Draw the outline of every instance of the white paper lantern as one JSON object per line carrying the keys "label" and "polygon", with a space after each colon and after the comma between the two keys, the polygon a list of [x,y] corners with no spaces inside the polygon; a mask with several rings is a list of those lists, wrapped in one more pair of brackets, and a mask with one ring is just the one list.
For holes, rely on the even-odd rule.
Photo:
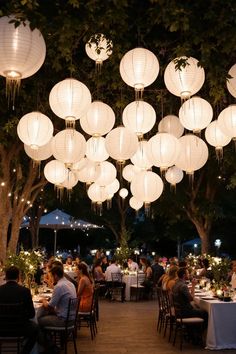
{"label": "white paper lantern", "polygon": [[29,146],[25,144],[24,145],[24,149],[26,153],[29,157],[35,161],[42,161],[48,159],[52,154],[51,143],[51,139],[48,143],[42,146],[41,146],[37,149],[33,149]]}
{"label": "white paper lantern", "polygon": [[[198,60],[192,57],[188,58],[184,56],[175,59],[170,62],[167,66],[164,73],[164,81],[167,88],[171,93],[182,98],[188,98],[198,92],[201,88],[205,80],[205,73],[203,68],[198,65]],[[187,59],[185,66],[182,65],[180,69],[176,68],[177,61],[183,59]]]}
{"label": "white paper lantern", "polygon": [[96,137],[91,137],[86,143],[86,156],[91,160],[96,162],[100,162],[104,161],[108,159],[109,155],[106,150],[105,145],[105,138],[104,138],[100,136],[94,136]]}
{"label": "white paper lantern", "polygon": [[78,183],[78,179],[75,173],[71,171],[70,170],[67,174],[66,179],[62,182],[61,186],[69,190],[70,190]]}
{"label": "white paper lantern", "polygon": [[100,171],[98,176],[95,181],[97,185],[104,186],[108,185],[111,183],[115,180],[117,173],[117,171],[114,165],[111,163],[107,161],[105,161],[100,163]]}
{"label": "white paper lantern", "polygon": [[131,182],[136,175],[136,174],[140,172],[141,170],[140,168],[131,164],[126,165],[123,169],[122,172],[122,174],[123,178],[129,182]]}
{"label": "white paper lantern", "polygon": [[114,112],[111,107],[103,102],[99,101],[93,101],[89,109],[85,116],[83,116],[80,120],[80,124],[82,128],[87,134],[95,136],[101,136],[107,134],[113,127],[115,123],[115,116]]}
{"label": "white paper lantern", "polygon": [[64,162],[66,165],[70,166],[74,163],[79,161],[85,156],[86,142],[84,136],[75,130],[73,129],[66,129],[56,134],[52,140],[52,148],[53,156],[57,159]]}
{"label": "white paper lantern", "polygon": [[142,90],[146,87],[152,84],[156,79],[158,75],[159,71],[159,63],[157,57],[150,51],[144,48],[136,48],[127,52],[122,58],[120,64],[120,74],[124,82],[128,85],[135,88],[136,91]]}
{"label": "white paper lantern", "polygon": [[156,119],[156,114],[154,108],[148,103],[144,101],[136,101],[132,102],[126,106],[124,110],[122,116],[123,125],[138,135],[136,136],[141,136],[146,133],[150,131],[153,127],[155,123]]}
{"label": "white paper lantern", "polygon": [[132,157],[136,151],[138,147],[138,139],[136,135],[127,128],[121,126],[114,129],[109,132],[106,137],[106,141],[105,143],[106,149],[108,153],[111,157],[119,162],[123,163],[126,160]]}
{"label": "white paper lantern", "polygon": [[211,105],[206,100],[199,97],[193,97],[183,103],[179,111],[179,116],[181,124],[186,128],[186,129],[191,130],[195,133],[199,133],[202,129],[206,128],[210,123],[213,117],[213,110]]}
{"label": "white paper lantern", "polygon": [[125,199],[128,195],[128,190],[126,188],[122,188],[121,190],[120,188],[119,194],[122,199]]}
{"label": "white paper lantern", "polygon": [[173,115],[168,115],[161,119],[161,120],[158,125],[158,131],[161,133],[168,133],[173,135],[177,138],[181,137],[184,131],[184,128],[181,123],[178,116]]}
{"label": "white paper lantern", "polygon": [[165,177],[167,181],[168,182],[172,185],[174,186],[182,181],[184,175],[182,170],[175,166],[173,166],[169,168],[168,169],[166,172]]}
{"label": "white paper lantern", "polygon": [[129,201],[129,205],[132,206],[130,207],[137,211],[138,210],[142,208],[143,204],[143,202],[138,200],[134,197],[131,197]]}
{"label": "white paper lantern", "polygon": [[231,76],[231,78],[227,79],[226,83],[228,91],[229,91],[232,96],[236,98],[236,64],[234,64],[230,69],[228,73],[228,76]]}
{"label": "white paper lantern", "polygon": [[74,126],[75,121],[85,115],[89,108],[91,104],[91,95],[89,90],[86,85],[79,81],[71,78],[68,78],[64,80],[57,83],[52,89],[49,95],[49,103],[52,110],[57,116],[61,118],[66,120],[66,124],[70,126]]}
{"label": "white paper lantern", "polygon": [[218,120],[215,120],[209,124],[205,131],[205,137],[207,141],[210,145],[214,146],[216,151],[216,154],[219,159],[223,157],[223,147],[230,143],[231,139],[230,137],[224,134],[220,128]]}
{"label": "white paper lantern", "polygon": [[105,186],[106,191],[109,196],[112,195],[112,196],[118,191],[120,187],[120,183],[118,179],[116,178],[117,179],[113,180],[113,182]]}
{"label": "white paper lantern", "polygon": [[8,83],[13,85],[12,92],[9,93],[14,95],[14,89],[20,84],[20,80],[31,76],[39,70],[45,60],[46,52],[46,47],[44,39],[42,35],[38,29],[31,30],[29,22],[26,21],[15,28],[14,23],[8,23],[14,19],[14,16],[7,17],[5,16],[0,18],[0,75],[6,77]]}
{"label": "white paper lantern", "polygon": [[143,171],[139,173],[138,173],[132,181],[130,186],[133,196],[139,200],[145,202],[145,203],[149,203],[153,202],[159,198],[162,193],[163,189],[163,184],[162,180],[156,173],[149,171]]}
{"label": "white paper lantern", "polygon": [[71,170],[76,171],[78,171],[84,168],[86,165],[88,161],[87,158],[83,157],[85,158],[83,158],[77,162],[72,164]]}
{"label": "white paper lantern", "polygon": [[86,53],[88,56],[90,58],[96,62],[96,64],[101,65],[103,61],[104,61],[108,59],[112,53],[112,48],[113,46],[112,41],[107,39],[104,34],[98,33],[91,37],[85,46]]}
{"label": "white paper lantern", "polygon": [[32,112],[23,116],[20,120],[17,126],[17,133],[21,141],[25,144],[30,146],[31,148],[36,149],[40,146],[47,144],[52,137],[53,133],[53,125],[50,119],[45,115],[39,112]]}
{"label": "white paper lantern", "polygon": [[193,172],[199,169],[204,166],[207,161],[208,157],[208,148],[206,144],[203,140],[196,136],[191,134],[183,136],[179,139],[180,145],[180,154],[179,154],[175,164],[176,166],[184,171],[188,174],[193,174]]}
{"label": "white paper lantern", "polygon": [[60,161],[56,160],[52,160],[45,165],[44,170],[44,174],[46,179],[51,183],[57,185],[61,184],[66,178],[68,171],[65,167],[64,163]]}
{"label": "white paper lantern", "polygon": [[179,140],[174,136],[170,134],[166,133],[157,133],[156,135],[151,138],[148,142],[148,149],[147,151],[149,159],[153,164],[154,165],[161,168],[161,170],[165,170],[169,167],[175,164],[175,162],[179,154],[180,150]]}
{"label": "white paper lantern", "polygon": [[77,172],[77,176],[81,182],[86,182],[84,183],[89,184],[93,182],[98,178],[100,171],[100,165],[93,161],[91,161],[87,159],[87,161],[86,165],[82,169]]}
{"label": "white paper lantern", "polygon": [[236,139],[236,105],[230,105],[221,112],[218,117],[218,123],[220,128],[224,134],[234,139]]}
{"label": "white paper lantern", "polygon": [[94,202],[101,203],[105,201],[107,199],[108,195],[106,191],[106,188],[95,183],[94,183],[90,185],[87,192],[90,199]]}
{"label": "white paper lantern", "polygon": [[138,144],[138,148],[136,152],[131,158],[131,162],[136,166],[140,168],[145,170],[150,169],[153,165],[154,164],[150,161],[148,149],[149,149],[148,142],[145,140],[141,140]]}

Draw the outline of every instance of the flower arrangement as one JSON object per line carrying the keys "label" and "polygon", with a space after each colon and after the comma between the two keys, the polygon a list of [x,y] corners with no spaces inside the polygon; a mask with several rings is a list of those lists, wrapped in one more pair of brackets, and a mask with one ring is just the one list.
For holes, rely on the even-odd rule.
{"label": "flower arrangement", "polygon": [[19,268],[20,272],[21,281],[25,286],[30,287],[32,281],[39,265],[43,260],[44,259],[44,255],[40,252],[35,250],[30,252],[28,251],[24,251],[23,249],[18,253],[20,254],[9,253],[5,264],[5,268],[6,268],[13,265]]}

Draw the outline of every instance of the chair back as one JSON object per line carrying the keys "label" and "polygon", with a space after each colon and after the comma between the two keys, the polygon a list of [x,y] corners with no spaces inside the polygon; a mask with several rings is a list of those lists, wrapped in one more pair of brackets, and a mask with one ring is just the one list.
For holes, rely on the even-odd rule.
{"label": "chair back", "polygon": [[0,336],[4,333],[9,333],[9,329],[12,334],[14,329],[15,331],[16,332],[20,332],[19,331],[25,323],[27,320],[27,318],[23,303],[0,303]]}
{"label": "chair back", "polygon": [[69,301],[68,306],[67,315],[65,323],[65,327],[67,328],[76,325],[77,321],[78,309],[79,303],[78,298],[70,298]]}
{"label": "chair back", "polygon": [[137,286],[143,286],[143,284],[146,279],[146,275],[145,273],[141,273],[137,272]]}
{"label": "chair back", "polygon": [[115,282],[122,283],[123,274],[121,273],[111,273],[112,278],[112,282]]}

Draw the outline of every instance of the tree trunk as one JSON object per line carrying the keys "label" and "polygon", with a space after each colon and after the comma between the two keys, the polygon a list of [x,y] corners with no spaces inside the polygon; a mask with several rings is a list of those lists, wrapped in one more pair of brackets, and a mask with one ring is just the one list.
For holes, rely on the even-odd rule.
{"label": "tree trunk", "polygon": [[15,214],[12,220],[11,233],[11,235],[8,246],[8,250],[13,253],[16,253],[19,236],[19,232],[22,221],[22,214],[20,213],[16,216]]}
{"label": "tree trunk", "polygon": [[0,237],[0,263],[2,263],[4,264],[6,259],[7,253],[7,236],[9,223],[7,219],[2,219],[1,217]]}
{"label": "tree trunk", "polygon": [[198,224],[194,223],[199,235],[201,239],[201,253],[204,254],[208,254],[209,250],[209,244],[210,246],[209,237],[209,231],[205,229],[203,225]]}

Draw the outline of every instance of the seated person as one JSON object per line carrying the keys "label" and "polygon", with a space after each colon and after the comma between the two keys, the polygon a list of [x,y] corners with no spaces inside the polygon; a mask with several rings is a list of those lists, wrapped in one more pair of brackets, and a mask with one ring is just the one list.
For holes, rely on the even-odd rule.
{"label": "seated person", "polygon": [[109,263],[107,258],[108,257],[104,255],[103,257],[102,255],[101,261],[102,259],[102,264],[101,265],[103,273],[105,273],[106,270],[109,265]]}
{"label": "seated person", "polygon": [[159,280],[161,277],[165,272],[163,266],[159,264],[159,256],[156,256],[154,260],[154,264],[151,266],[153,275],[153,281],[154,285],[158,284]]}
{"label": "seated person", "polygon": [[35,317],[35,312],[30,291],[29,289],[22,286],[18,284],[19,278],[19,269],[14,266],[10,266],[5,272],[6,283],[0,286],[0,303],[5,304],[22,304],[23,306],[22,310],[20,315],[16,313],[16,317],[10,319],[8,324],[6,320],[4,323],[0,323],[0,336],[24,336],[26,339],[22,352],[22,354],[29,354],[36,341],[38,333],[38,326],[34,321],[30,321]]}
{"label": "seated person", "polygon": [[199,278],[204,277],[210,280],[213,280],[213,274],[209,266],[209,260],[206,258],[202,260],[202,263],[203,267],[199,273]]}
{"label": "seated person", "polygon": [[69,255],[66,260],[66,261],[65,265],[68,266],[72,266],[73,264],[73,257]]}
{"label": "seated person", "polygon": [[92,272],[93,274],[93,276],[95,283],[104,284],[105,282],[105,276],[102,270],[101,264],[101,262],[102,264],[101,259],[97,259],[94,264]]}
{"label": "seated person", "polygon": [[81,262],[78,266],[79,276],[79,282],[78,286],[77,295],[79,299],[79,311],[82,312],[90,312],[92,303],[94,289],[93,282],[88,272],[88,269],[85,263]]}
{"label": "seated person", "polygon": [[128,260],[128,269],[131,271],[138,271],[139,269],[139,267],[137,263],[135,262],[134,261],[132,257],[129,257]]}
{"label": "seated person", "polygon": [[177,272],[179,268],[176,266],[172,266],[169,270],[169,271],[165,278],[163,279],[162,284],[162,289],[164,290],[168,290],[168,291],[172,289],[177,279],[178,279]]}
{"label": "seated person", "polygon": [[125,299],[125,290],[126,284],[123,282],[117,281],[113,281],[112,276],[112,274],[120,274],[120,279],[122,279],[122,274],[120,269],[117,265],[116,259],[113,257],[111,261],[111,265],[107,267],[105,274],[105,278],[108,290],[114,286],[115,288],[116,286],[118,287],[122,286],[122,295],[121,293],[122,303]]}
{"label": "seated person", "polygon": [[[44,298],[41,300],[43,305],[41,309],[39,309],[38,314],[38,321],[39,325],[42,330],[46,326],[60,327],[65,325],[65,321],[67,316],[68,309],[69,299],[73,299],[77,297],[76,290],[73,284],[64,277],[64,272],[63,267],[59,265],[52,266],[51,272],[55,286],[54,287],[51,299],[48,301]],[[53,344],[45,340],[41,337],[42,344],[52,353],[54,349]]]}

